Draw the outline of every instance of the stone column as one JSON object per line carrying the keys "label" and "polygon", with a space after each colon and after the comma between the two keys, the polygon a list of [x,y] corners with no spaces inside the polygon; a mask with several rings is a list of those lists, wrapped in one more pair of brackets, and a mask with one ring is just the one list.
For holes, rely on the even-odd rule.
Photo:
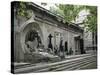
{"label": "stone column", "polygon": [[16,62],[20,62],[24,61],[24,52],[22,51],[21,42],[20,43],[21,38],[19,37],[21,37],[20,32],[15,32],[14,37],[14,55],[15,59],[14,57],[15,61]]}

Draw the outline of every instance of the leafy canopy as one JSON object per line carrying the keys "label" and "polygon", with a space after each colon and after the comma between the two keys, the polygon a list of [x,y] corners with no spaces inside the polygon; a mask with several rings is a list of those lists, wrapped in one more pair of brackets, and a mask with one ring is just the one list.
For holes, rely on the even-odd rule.
{"label": "leafy canopy", "polygon": [[88,17],[84,20],[83,21],[84,26],[88,31],[95,32],[97,31],[97,7],[95,6],[90,6],[76,5],[67,5],[61,4],[57,5],[56,3],[56,6],[60,9],[56,9],[53,7],[51,7],[50,11],[51,11],[56,14],[60,14],[58,15],[63,16],[66,22],[70,22],[74,21],[75,23],[77,16],[78,18],[79,12],[80,12],[85,9],[85,10],[89,10],[89,12],[90,14],[86,16]]}

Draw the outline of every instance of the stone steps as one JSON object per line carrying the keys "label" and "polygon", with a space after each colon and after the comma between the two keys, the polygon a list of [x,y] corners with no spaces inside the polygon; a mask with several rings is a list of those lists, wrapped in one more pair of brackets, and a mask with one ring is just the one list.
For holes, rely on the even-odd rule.
{"label": "stone steps", "polygon": [[[30,63],[26,64],[20,65],[15,65],[14,69],[23,68],[29,67],[32,66],[41,65],[39,63],[35,64],[28,64]],[[69,56],[65,56],[67,57],[63,60],[62,61],[66,60],[67,59],[68,60],[77,58],[86,56],[90,56],[90,54],[82,54],[84,55],[79,55]],[[41,62],[41,63],[45,64],[44,63],[48,64],[48,62]]]}
{"label": "stone steps", "polygon": [[53,71],[61,71],[66,69],[69,70],[73,70],[74,69],[75,70],[78,66],[81,67],[81,66],[86,64],[89,63],[90,63],[91,59],[90,58],[92,57],[88,58],[87,58],[76,61],[72,62],[65,63],[56,65],[52,67],[43,69],[41,70],[36,71],[36,72],[40,72]]}
{"label": "stone steps", "polygon": [[68,59],[72,59],[82,57],[90,56],[92,54],[83,54],[81,55],[77,55],[67,56],[64,58]]}
{"label": "stone steps", "polygon": [[[17,69],[15,69],[15,73],[22,73],[35,72],[41,72],[54,71],[58,71],[67,69],[68,68],[72,68],[73,66],[81,65],[81,64],[86,62],[87,63],[92,59],[89,59],[93,56],[91,55],[87,55],[85,56],[84,54],[83,56],[79,56],[75,58],[72,57],[70,60],[68,57],[69,60],[66,60],[54,63],[46,64],[41,65],[33,66],[33,64],[28,66],[24,66],[24,67]],[[72,58],[73,58],[73,59],[72,60]],[[67,68],[66,67],[67,65]],[[75,68],[76,67],[74,67],[74,68]],[[60,68],[62,69],[59,69]],[[67,58],[66,58],[66,59],[67,59]]]}
{"label": "stone steps", "polygon": [[55,71],[70,70],[80,70],[77,68],[79,68],[86,65],[91,63],[94,62],[93,59],[89,59],[91,58],[80,61],[76,62],[78,63],[72,64],[70,65],[66,67],[67,66],[60,67],[62,68],[55,69]]}

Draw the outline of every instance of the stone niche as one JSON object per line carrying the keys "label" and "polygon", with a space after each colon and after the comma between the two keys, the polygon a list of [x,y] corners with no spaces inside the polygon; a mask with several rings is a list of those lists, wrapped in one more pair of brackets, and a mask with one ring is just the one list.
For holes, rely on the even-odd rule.
{"label": "stone niche", "polygon": [[[31,32],[37,32],[37,33],[40,37],[44,36],[42,34],[41,28],[40,28],[38,23],[35,22],[31,23],[30,23],[26,26],[25,27],[21,33],[21,41],[22,47],[25,53],[25,47],[24,49],[25,42],[27,38],[27,35]],[[28,38],[30,36],[29,34]]]}
{"label": "stone niche", "polygon": [[25,54],[28,52],[26,46],[25,48],[26,43],[25,45],[26,40],[28,40],[27,37],[29,38],[30,36],[30,32],[37,32],[41,39],[42,35],[43,37],[41,29],[38,23],[34,22],[30,22],[32,23],[27,23],[29,24],[25,23],[26,24],[21,27],[20,28],[19,32],[15,32],[15,61],[18,62],[19,61],[20,62],[25,60]]}

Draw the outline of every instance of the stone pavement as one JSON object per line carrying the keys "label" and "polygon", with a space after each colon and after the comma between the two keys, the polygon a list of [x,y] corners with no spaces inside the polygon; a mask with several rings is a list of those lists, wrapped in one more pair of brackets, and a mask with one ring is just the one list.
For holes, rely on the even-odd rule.
{"label": "stone pavement", "polygon": [[[74,56],[66,56],[66,60],[63,60],[59,62],[51,63],[48,62],[48,63],[37,63],[37,64],[31,64],[32,65],[25,66],[21,68],[15,69],[15,73],[23,73],[26,72],[27,74],[28,72],[42,72],[43,71],[43,72],[50,71],[51,67],[55,68],[55,67],[57,67],[57,70],[63,70],[63,68],[66,69],[66,67],[70,66],[70,69],[69,69],[70,70],[70,69],[73,69],[73,67],[76,69],[81,67],[76,66],[75,65],[79,65],[80,66],[80,65],[83,65],[88,63],[89,64],[91,61],[93,62],[92,59],[90,59],[91,57],[95,55],[91,55],[92,54],[74,55]],[[95,58],[93,58],[93,61]],[[68,65],[68,66],[65,66],[65,65]],[[87,58],[89,59],[87,60]],[[56,71],[56,69],[54,71]],[[70,64],[70,65],[67,64]],[[71,63],[73,63],[71,64]],[[78,62],[78,63],[77,63]],[[71,66],[72,66],[72,67]],[[75,66],[75,67],[74,67]],[[67,70],[68,70],[68,69]]]}
{"label": "stone pavement", "polygon": [[[87,56],[92,55],[90,54],[84,54],[80,55],[66,55],[64,60],[65,60],[68,59],[66,60],[77,58]],[[21,63],[15,62],[14,65],[15,67],[18,66],[31,65],[31,63],[19,62]],[[51,62],[43,62],[41,63],[41,62],[33,65],[38,65],[41,64],[39,65],[43,64],[47,64]]]}

